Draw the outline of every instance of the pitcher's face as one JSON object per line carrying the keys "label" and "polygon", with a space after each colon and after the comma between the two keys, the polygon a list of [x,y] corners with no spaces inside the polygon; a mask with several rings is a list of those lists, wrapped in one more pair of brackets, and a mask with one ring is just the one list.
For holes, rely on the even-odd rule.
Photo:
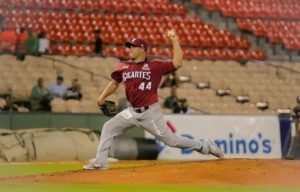
{"label": "pitcher's face", "polygon": [[144,54],[145,54],[145,52],[143,48],[139,47],[131,46],[129,49],[129,56],[131,59],[135,59],[139,57]]}

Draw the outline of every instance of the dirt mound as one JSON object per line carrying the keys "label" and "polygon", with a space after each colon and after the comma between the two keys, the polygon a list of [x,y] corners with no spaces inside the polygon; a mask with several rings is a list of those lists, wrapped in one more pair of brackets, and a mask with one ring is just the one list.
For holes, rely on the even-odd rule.
{"label": "dirt mound", "polygon": [[0,181],[5,182],[30,182],[53,183],[100,183],[121,184],[190,184],[221,185],[229,185],[266,186],[300,187],[300,161],[269,160],[232,159],[234,160],[201,161],[173,163],[157,163],[149,161],[145,166],[134,168],[130,168],[114,169],[102,171],[102,170],[83,171],[83,170],[33,176],[1,178]]}

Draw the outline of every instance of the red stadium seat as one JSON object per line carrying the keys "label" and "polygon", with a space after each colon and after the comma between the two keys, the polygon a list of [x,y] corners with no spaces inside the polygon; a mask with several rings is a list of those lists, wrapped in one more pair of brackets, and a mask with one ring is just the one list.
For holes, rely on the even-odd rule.
{"label": "red stadium seat", "polygon": [[[252,31],[254,35],[259,36],[267,37],[272,43],[283,43],[287,49],[297,49],[297,42],[291,40],[287,40],[288,36],[286,35],[292,34],[292,39],[300,39],[295,35],[298,34],[300,29],[298,19],[300,19],[300,1],[278,0],[275,1],[269,0],[262,1],[262,0],[202,0],[200,1],[195,0],[191,1],[197,4],[201,4],[209,10],[220,10],[224,16],[229,17],[233,17],[237,18],[236,23],[240,30]],[[247,42],[239,42],[238,45],[233,45],[233,40],[232,42],[228,42],[230,47],[238,46],[242,48],[249,48],[251,45]],[[270,21],[269,19],[273,19],[275,21]]]}
{"label": "red stadium seat", "polygon": [[238,51],[236,50],[229,50],[228,53],[229,58],[233,60],[241,60],[241,57]]}
{"label": "red stadium seat", "polygon": [[251,53],[247,50],[241,50],[240,49],[239,54],[241,58],[241,60],[249,60],[247,59],[251,58]]}
{"label": "red stadium seat", "polygon": [[[180,38],[181,44],[185,49],[185,54],[192,58],[205,56],[209,58],[227,59],[229,56],[225,50],[229,48],[238,49],[247,49],[251,47],[250,42],[246,39],[240,38],[229,32],[221,30],[214,26],[201,21],[199,17],[195,17],[189,18],[185,16],[187,10],[180,4],[172,4],[167,0],[161,1],[131,0],[124,2],[98,0],[100,1],[85,0],[71,1],[49,0],[40,0],[37,2],[33,0],[23,0],[18,3],[26,6],[21,8],[15,5],[14,11],[8,11],[4,8],[0,8],[1,11],[10,23],[11,26],[31,25],[37,33],[41,30],[47,31],[48,36],[53,43],[54,50],[63,54],[87,54],[91,48],[89,46],[86,51],[86,45],[94,43],[94,29],[101,29],[101,37],[106,45],[118,47],[111,50],[107,48],[103,52],[122,57],[127,55],[124,48],[119,47],[125,41],[134,37],[140,37],[145,39],[149,44],[157,46],[158,48],[150,51],[151,54],[166,55],[170,55],[170,49],[171,43],[164,32],[169,28],[175,28]],[[219,9],[223,7],[217,2],[220,2],[229,7],[226,1],[212,1],[206,0],[201,3],[207,3],[211,9]],[[98,7],[105,11],[99,13]],[[212,48],[207,51],[200,51],[203,49]],[[38,8],[27,7],[26,4]],[[38,10],[42,7],[50,9]],[[239,6],[234,5],[236,9]],[[243,23],[249,24],[249,21]],[[143,15],[140,13],[147,13]]]}
{"label": "red stadium seat", "polygon": [[256,51],[252,51],[250,54],[252,55],[250,55],[251,57],[249,58],[256,60],[266,60],[266,58],[265,53],[264,55],[261,51],[255,50]]}

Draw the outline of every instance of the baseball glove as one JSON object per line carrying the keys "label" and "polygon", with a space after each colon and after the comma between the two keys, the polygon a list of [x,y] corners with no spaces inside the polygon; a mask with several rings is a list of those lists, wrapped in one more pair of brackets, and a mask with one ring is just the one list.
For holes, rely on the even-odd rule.
{"label": "baseball glove", "polygon": [[116,103],[113,101],[105,100],[104,104],[101,105],[100,108],[104,115],[109,116],[107,117],[112,117],[116,115],[117,113]]}

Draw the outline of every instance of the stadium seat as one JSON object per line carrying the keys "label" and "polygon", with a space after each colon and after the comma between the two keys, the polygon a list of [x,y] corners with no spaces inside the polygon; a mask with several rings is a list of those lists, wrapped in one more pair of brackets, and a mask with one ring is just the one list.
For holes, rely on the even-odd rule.
{"label": "stadium seat", "polygon": [[[162,56],[170,55],[168,49],[171,45],[169,40],[164,33],[169,28],[175,28],[180,37],[182,46],[187,49],[186,53],[190,58],[203,57],[202,51],[197,51],[194,49],[207,49],[205,48],[217,49],[209,58],[217,57],[223,59],[230,59],[229,54],[222,49],[251,49],[251,43],[246,39],[235,35],[227,31],[220,30],[215,26],[204,22],[198,17],[186,17],[187,12],[182,4],[174,4],[167,1],[160,1],[132,0],[125,2],[100,0],[96,1],[85,0],[60,2],[62,1],[45,0],[41,0],[37,2],[32,0],[23,0],[20,2],[8,1],[5,6],[0,8],[0,12],[6,17],[9,24],[15,28],[21,26],[31,26],[37,32],[44,30],[48,32],[48,37],[51,41],[51,50],[56,54],[68,55],[69,54],[84,55],[92,53],[91,45],[94,43],[94,29],[101,29],[101,37],[105,43],[104,48],[104,54],[114,55],[125,58],[127,54],[123,48],[119,48],[125,41],[139,35],[152,45],[157,46],[157,50],[150,51],[151,54],[158,54]],[[206,4],[210,9],[215,10],[222,8],[219,2],[224,3],[225,7],[229,5],[228,2],[202,0],[196,2]],[[117,46],[117,49],[106,49],[105,46]],[[99,8],[104,12],[98,12]]]}
{"label": "stadium seat", "polygon": [[[209,0],[197,1],[191,1],[196,4],[201,4],[209,10],[220,10],[225,17],[233,17],[237,18],[236,23],[240,30],[250,31],[256,36],[260,36],[268,38],[270,42],[275,43],[279,43],[284,44],[286,49],[295,50],[299,50],[298,41],[299,37],[298,37],[300,26],[299,28],[300,23],[298,20],[300,17],[300,12],[298,11],[300,7],[300,1],[287,0],[289,1],[281,0],[274,1],[270,0],[263,1],[257,0],[229,0],[223,1],[215,0],[211,1]],[[248,47],[244,43],[245,47],[242,48]]]}
{"label": "stadium seat", "polygon": [[59,99],[55,99],[51,101],[51,108],[52,112],[67,112],[68,110],[66,101]]}

